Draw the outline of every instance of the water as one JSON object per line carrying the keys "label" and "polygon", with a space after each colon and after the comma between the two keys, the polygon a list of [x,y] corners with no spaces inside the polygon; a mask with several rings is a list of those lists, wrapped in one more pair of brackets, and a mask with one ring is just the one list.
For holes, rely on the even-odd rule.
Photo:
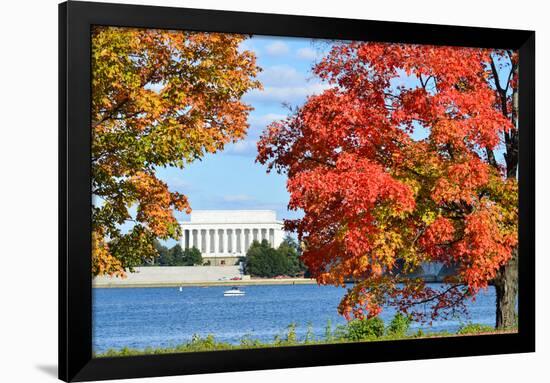
{"label": "water", "polygon": [[[216,340],[238,344],[244,335],[264,341],[272,341],[275,336],[286,334],[287,326],[291,323],[298,325],[296,330],[299,340],[304,338],[309,323],[316,337],[323,338],[328,319],[332,322],[333,329],[339,324],[344,324],[346,320],[337,313],[336,308],[345,291],[341,288],[312,285],[279,285],[275,286],[250,286],[242,288],[247,292],[245,297],[223,297],[223,291],[229,287],[186,287],[180,292],[178,287],[162,288],[93,288],[93,351],[98,352],[126,347],[141,349],[148,347],[166,347],[188,342],[194,333],[203,336],[213,334]],[[475,302],[468,303],[470,316],[442,321],[433,321],[432,326],[413,324],[411,330],[421,327],[425,331],[456,331],[461,324],[470,322],[493,325],[495,312],[495,294],[493,287],[480,292]],[[395,312],[386,308],[380,317],[387,322],[392,318]]]}

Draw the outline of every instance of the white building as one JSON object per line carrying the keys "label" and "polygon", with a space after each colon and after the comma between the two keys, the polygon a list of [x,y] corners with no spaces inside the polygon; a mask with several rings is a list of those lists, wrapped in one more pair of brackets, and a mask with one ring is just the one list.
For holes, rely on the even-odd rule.
{"label": "white building", "polygon": [[245,256],[247,251],[254,240],[258,241],[267,240],[273,248],[277,248],[284,239],[283,222],[276,219],[276,212],[271,210],[195,210],[191,213],[189,222],[180,222],[182,229],[181,245],[183,249],[195,247],[200,250],[205,261],[210,261],[212,265],[231,265],[237,262],[238,257]]}

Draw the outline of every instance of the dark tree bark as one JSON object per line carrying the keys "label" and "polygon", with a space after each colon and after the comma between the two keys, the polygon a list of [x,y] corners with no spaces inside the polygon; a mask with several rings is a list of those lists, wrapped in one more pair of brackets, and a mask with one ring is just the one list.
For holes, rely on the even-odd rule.
{"label": "dark tree bark", "polygon": [[[500,268],[493,282],[496,290],[496,329],[505,329],[513,327],[517,324],[516,304],[518,289],[518,247],[513,250],[512,256],[508,263]],[[512,110],[510,115],[507,106],[507,94],[510,78],[518,75],[519,68],[517,64],[512,63],[511,72],[507,83],[504,88],[501,86],[496,67],[493,61],[491,63],[492,70],[495,77],[496,89],[500,97],[501,103],[501,108],[503,115],[510,119],[514,127],[510,132],[505,133],[505,141],[506,151],[504,155],[506,164],[506,176],[509,178],[517,178],[519,155],[519,133],[517,129],[517,124],[519,112],[519,101],[517,88],[513,89],[511,102]]]}
{"label": "dark tree bark", "polygon": [[494,281],[494,284],[496,292],[496,329],[505,329],[513,327],[517,324],[516,315],[516,302],[518,290],[518,253],[517,248],[513,252],[512,257],[508,263],[500,268],[497,276]]}

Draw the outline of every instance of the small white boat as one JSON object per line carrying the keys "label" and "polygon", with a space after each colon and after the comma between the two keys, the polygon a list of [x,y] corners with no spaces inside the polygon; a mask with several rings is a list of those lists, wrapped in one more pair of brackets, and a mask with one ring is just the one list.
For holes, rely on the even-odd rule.
{"label": "small white boat", "polygon": [[228,297],[231,296],[244,296],[245,294],[245,292],[241,290],[237,287],[233,287],[232,289],[224,291],[224,296]]}

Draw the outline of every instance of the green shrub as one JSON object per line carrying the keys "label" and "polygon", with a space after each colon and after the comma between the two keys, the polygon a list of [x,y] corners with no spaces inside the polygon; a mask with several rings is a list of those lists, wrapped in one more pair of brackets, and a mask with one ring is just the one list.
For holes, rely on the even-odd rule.
{"label": "green shrub", "polygon": [[325,325],[324,340],[327,342],[329,342],[333,340],[332,325],[332,323],[330,319],[328,319],[327,322],[326,327]]}
{"label": "green shrub", "polygon": [[351,341],[358,341],[375,339],[384,335],[384,324],[383,320],[377,317],[361,320],[357,319],[351,321],[345,326],[345,330],[344,339]]}
{"label": "green shrub", "polygon": [[422,329],[418,329],[418,330],[413,336],[418,338],[426,336],[425,335],[425,334],[423,330]]}
{"label": "green shrub", "polygon": [[260,347],[264,345],[260,340],[252,338],[250,335],[246,335],[242,337],[240,341],[240,345],[245,348],[251,348]]}
{"label": "green shrub", "polygon": [[397,313],[393,318],[386,330],[386,334],[390,336],[401,337],[406,336],[410,326],[411,320],[410,316],[406,316],[401,313]]}
{"label": "green shrub", "polygon": [[291,324],[287,326],[287,330],[286,334],[282,335],[276,335],[272,344],[270,345],[279,346],[286,346],[299,344],[297,337],[296,331],[296,327],[297,327],[295,323],[291,323]]}
{"label": "green shrub", "polygon": [[296,325],[295,323],[291,323],[287,328],[287,332],[286,341],[288,344],[295,344],[297,341],[296,329]]}
{"label": "green shrub", "polygon": [[219,342],[216,341],[213,335],[208,335],[204,338],[196,334],[195,333],[192,337],[192,341],[177,348],[183,351],[200,351],[221,350],[225,349],[232,348],[231,344]]}
{"label": "green shrub", "polygon": [[458,330],[457,334],[463,335],[468,334],[474,334],[486,332],[494,332],[495,328],[491,326],[481,324],[469,323],[470,324],[462,325]]}
{"label": "green shrub", "polygon": [[304,342],[306,344],[311,343],[315,341],[315,335],[314,337],[313,327],[310,321],[307,326],[307,330],[305,335]]}

